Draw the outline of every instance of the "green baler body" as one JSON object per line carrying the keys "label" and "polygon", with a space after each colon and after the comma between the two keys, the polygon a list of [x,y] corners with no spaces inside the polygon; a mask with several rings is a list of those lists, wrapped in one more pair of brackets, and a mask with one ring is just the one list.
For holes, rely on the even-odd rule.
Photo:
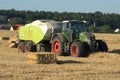
{"label": "green baler body", "polygon": [[38,20],[34,21],[31,23],[24,26],[20,27],[19,32],[19,36],[18,34],[19,40],[27,41],[31,41],[35,44],[37,44],[41,42],[42,41],[50,41],[52,34],[55,33],[61,32],[62,29],[61,24],[60,22],[50,20],[46,21],[43,21]]}
{"label": "green baler body", "polygon": [[50,40],[50,37],[44,36],[44,34],[42,30],[40,30],[42,29],[36,26],[22,26],[24,27],[20,27],[19,34],[19,39],[22,40],[30,40],[34,42],[36,44],[43,40]]}

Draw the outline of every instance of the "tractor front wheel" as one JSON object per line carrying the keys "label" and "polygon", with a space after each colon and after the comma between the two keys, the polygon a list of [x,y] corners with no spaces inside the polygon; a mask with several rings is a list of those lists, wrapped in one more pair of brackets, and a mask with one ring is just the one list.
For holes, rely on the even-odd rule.
{"label": "tractor front wheel", "polygon": [[87,53],[85,45],[81,42],[79,41],[74,41],[71,45],[70,52],[71,50],[71,56],[78,57],[87,57],[88,55],[88,53]]}
{"label": "tractor front wheel", "polygon": [[97,49],[97,51],[106,52],[108,51],[108,47],[106,43],[107,42],[105,42],[102,40],[97,40],[96,43],[98,44]]}

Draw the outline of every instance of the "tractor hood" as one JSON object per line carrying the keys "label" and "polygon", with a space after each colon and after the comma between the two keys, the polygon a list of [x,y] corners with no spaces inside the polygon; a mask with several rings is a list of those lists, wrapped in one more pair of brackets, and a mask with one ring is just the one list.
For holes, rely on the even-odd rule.
{"label": "tractor hood", "polygon": [[93,33],[83,32],[84,33],[79,33],[79,40],[83,42],[87,42],[90,46],[94,40],[95,42],[95,37]]}

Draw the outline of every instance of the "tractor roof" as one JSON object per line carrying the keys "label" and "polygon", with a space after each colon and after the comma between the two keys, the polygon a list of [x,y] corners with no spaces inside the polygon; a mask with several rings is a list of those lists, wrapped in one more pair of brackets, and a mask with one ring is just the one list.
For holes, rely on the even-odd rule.
{"label": "tractor roof", "polygon": [[61,22],[64,22],[62,23],[67,22],[80,22],[87,23],[87,21],[83,20],[66,20]]}

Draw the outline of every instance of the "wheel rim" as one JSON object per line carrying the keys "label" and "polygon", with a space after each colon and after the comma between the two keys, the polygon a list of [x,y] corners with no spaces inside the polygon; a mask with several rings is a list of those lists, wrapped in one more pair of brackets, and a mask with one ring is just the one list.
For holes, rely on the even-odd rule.
{"label": "wheel rim", "polygon": [[25,52],[29,52],[29,47],[27,46],[25,46]]}
{"label": "wheel rim", "polygon": [[77,46],[73,46],[72,48],[72,52],[73,56],[77,56]]}
{"label": "wheel rim", "polygon": [[19,51],[20,52],[24,51],[23,50],[22,46],[21,45],[18,47]]}
{"label": "wheel rim", "polygon": [[55,41],[53,46],[53,50],[55,54],[59,54],[60,50],[60,45],[59,41]]}

